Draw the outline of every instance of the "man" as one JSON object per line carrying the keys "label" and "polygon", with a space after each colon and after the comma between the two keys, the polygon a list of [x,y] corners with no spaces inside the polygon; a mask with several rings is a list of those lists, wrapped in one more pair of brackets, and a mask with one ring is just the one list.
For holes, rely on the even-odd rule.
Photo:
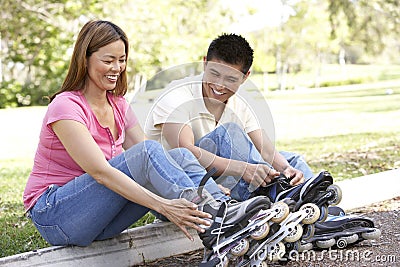
{"label": "man", "polygon": [[276,151],[270,139],[258,121],[251,107],[237,92],[249,76],[253,58],[253,50],[245,39],[239,35],[233,34],[223,34],[212,41],[208,49],[207,56],[203,59],[204,73],[196,76],[174,81],[168,85],[165,91],[154,104],[145,125],[145,132],[149,138],[161,141],[166,148],[187,147],[196,157],[202,166],[208,169],[215,167],[218,171],[215,175],[225,192],[240,201],[247,199],[253,191],[260,186],[265,187],[275,178],[282,174],[291,179],[291,184],[295,185],[304,182],[304,178],[311,178],[313,174],[309,167],[300,156],[293,153],[284,152],[280,153]]}

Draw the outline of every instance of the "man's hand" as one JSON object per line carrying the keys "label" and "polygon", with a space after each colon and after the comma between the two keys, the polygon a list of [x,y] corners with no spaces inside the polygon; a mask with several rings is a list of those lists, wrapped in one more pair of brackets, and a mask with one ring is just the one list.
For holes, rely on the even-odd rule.
{"label": "man's hand", "polygon": [[228,188],[227,188],[220,184],[218,184],[219,189],[227,196],[230,196],[231,192],[232,191]]}
{"label": "man's hand", "polygon": [[305,181],[304,176],[302,171],[296,169],[291,166],[289,166],[282,171],[282,172],[286,177],[291,179],[290,184],[294,186],[302,183]]}
{"label": "man's hand", "polygon": [[253,164],[247,163],[244,174],[243,175],[243,179],[257,188],[260,186],[264,187],[274,179],[280,175],[280,173],[275,170],[264,164]]}

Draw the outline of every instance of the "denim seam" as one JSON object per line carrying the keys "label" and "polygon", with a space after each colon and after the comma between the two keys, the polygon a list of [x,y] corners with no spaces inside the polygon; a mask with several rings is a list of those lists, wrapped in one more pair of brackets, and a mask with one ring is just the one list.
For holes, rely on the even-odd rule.
{"label": "denim seam", "polygon": [[58,200],[54,203],[54,207],[61,205],[64,201],[67,201],[72,198],[79,194],[80,194],[85,191],[90,187],[97,183],[98,183],[94,178],[90,176],[90,177],[94,180],[85,186],[86,187],[80,188],[82,189],[73,193],[75,194],[71,194],[61,199],[56,199]]}

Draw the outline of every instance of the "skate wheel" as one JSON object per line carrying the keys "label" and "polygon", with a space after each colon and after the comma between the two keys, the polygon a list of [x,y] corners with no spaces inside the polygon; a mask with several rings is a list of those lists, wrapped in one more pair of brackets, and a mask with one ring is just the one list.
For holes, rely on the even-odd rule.
{"label": "skate wheel", "polygon": [[333,205],[334,206],[339,204],[342,199],[342,191],[340,187],[336,185],[332,184],[333,185],[328,186],[327,191],[331,191],[334,195],[333,199],[329,200],[328,203],[329,205]]}
{"label": "skate wheel", "polygon": [[361,234],[362,238],[370,240],[373,239],[378,239],[381,235],[381,231],[378,229],[374,229],[373,231],[369,232],[365,232]]}
{"label": "skate wheel", "polygon": [[244,239],[240,240],[237,245],[233,247],[230,251],[231,254],[235,256],[242,256],[248,251],[250,243],[249,242],[245,237]]}
{"label": "skate wheel", "polygon": [[275,262],[276,262],[282,259],[285,254],[285,246],[282,242],[278,242],[275,246],[271,247],[271,249],[269,253],[268,252],[268,257],[270,261]]}
{"label": "skate wheel", "polygon": [[255,240],[259,240],[263,239],[268,235],[269,231],[269,225],[270,224],[266,223],[258,228],[256,231],[251,234],[251,238]]}
{"label": "skate wheel", "polygon": [[302,240],[305,241],[309,240],[310,239],[314,236],[315,232],[315,225],[313,224],[308,224],[310,225],[306,225],[303,229],[303,233]]}
{"label": "skate wheel", "polygon": [[278,202],[274,204],[272,204],[274,205],[270,208],[278,212],[271,220],[272,222],[279,223],[283,221],[288,215],[290,211],[289,208],[289,207],[286,203],[282,202]]}
{"label": "skate wheel", "polygon": [[335,245],[336,243],[335,239],[330,239],[326,240],[320,240],[316,241],[317,248],[318,247],[324,249],[329,248]]}
{"label": "skate wheel", "polygon": [[320,207],[320,215],[318,220],[319,222],[323,222],[326,221],[327,218],[329,214],[329,211],[328,206],[324,205]]}
{"label": "skate wheel", "polygon": [[313,244],[311,243],[304,243],[306,244],[302,244],[298,246],[298,252],[300,253],[306,251],[312,250],[313,248]]}
{"label": "skate wheel", "polygon": [[354,234],[350,236],[345,236],[340,238],[344,239],[347,243],[347,244],[351,244],[356,242],[356,240],[357,242],[359,238],[358,234]]}
{"label": "skate wheel", "polygon": [[284,239],[285,242],[289,242],[292,243],[300,239],[303,233],[303,227],[302,229],[301,225],[297,224],[295,227]]}
{"label": "skate wheel", "polygon": [[302,221],[303,224],[312,224],[317,221],[320,216],[320,210],[317,205],[316,205],[312,203],[307,203],[303,205],[302,205],[300,209],[301,210],[306,210],[307,214],[307,215]]}

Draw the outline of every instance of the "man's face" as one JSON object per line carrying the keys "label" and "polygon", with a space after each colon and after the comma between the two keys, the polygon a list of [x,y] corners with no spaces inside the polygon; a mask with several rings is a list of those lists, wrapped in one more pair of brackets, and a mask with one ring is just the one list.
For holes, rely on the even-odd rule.
{"label": "man's face", "polygon": [[241,65],[229,64],[221,60],[216,60],[214,59],[210,61],[204,61],[203,91],[203,97],[214,99],[222,102],[226,102],[231,96],[235,94],[241,84],[245,81],[249,74],[249,71],[246,75],[241,72]]}

